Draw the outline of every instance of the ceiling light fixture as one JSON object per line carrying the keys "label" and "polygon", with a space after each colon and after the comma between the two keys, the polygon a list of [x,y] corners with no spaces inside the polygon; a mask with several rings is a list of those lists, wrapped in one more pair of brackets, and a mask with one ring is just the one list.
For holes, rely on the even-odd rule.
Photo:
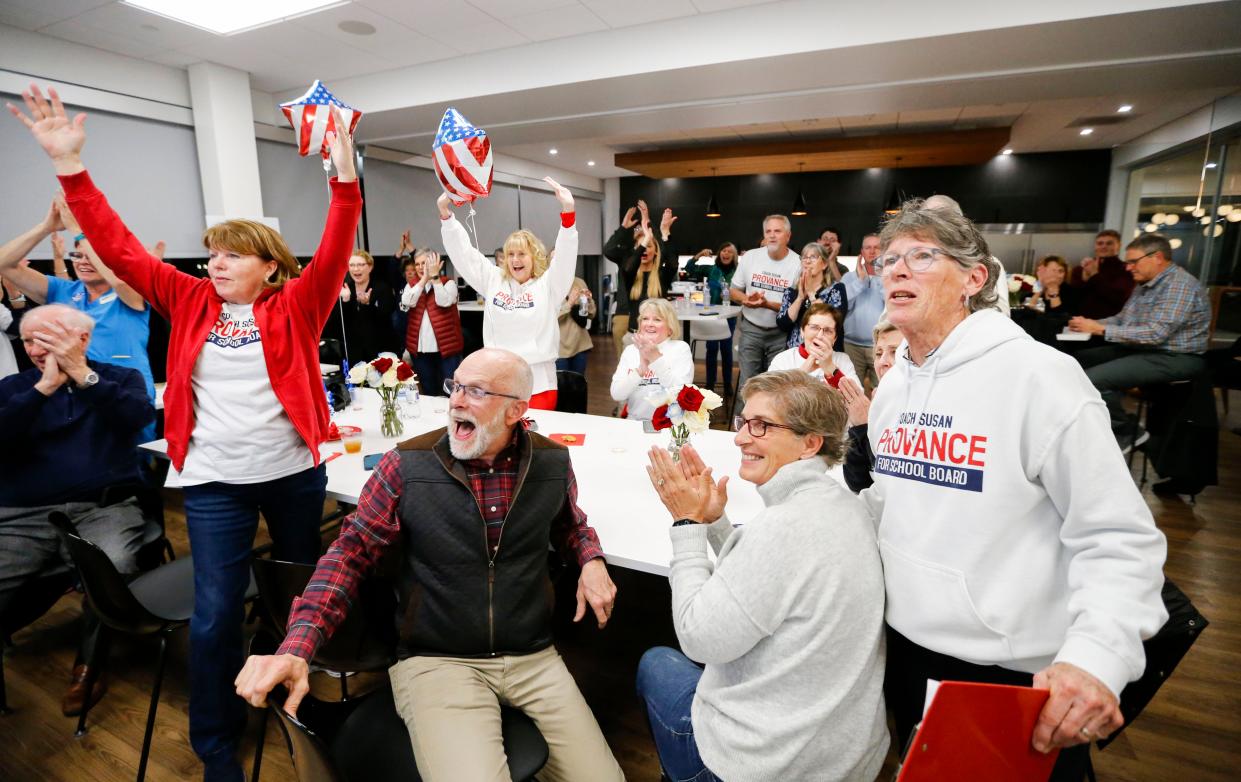
{"label": "ceiling light fixture", "polygon": [[720,218],[722,215],[715,192],[714,185],[714,180],[716,176],[716,168],[712,166],[712,179],[713,185],[711,194],[708,203],[706,213],[706,217],[711,218]]}
{"label": "ceiling light fixture", "polygon": [[349,34],[363,36],[374,35],[377,29],[372,25],[366,22],[358,20],[343,20],[336,26],[342,31]]}
{"label": "ceiling light fixture", "polygon": [[124,4],[194,27],[220,35],[231,35],[347,4],[350,0],[267,0],[257,3],[252,0],[215,0],[209,3],[188,3],[183,0],[121,0]]}
{"label": "ceiling light fixture", "polygon": [[1180,215],[1176,213],[1168,213],[1165,217],[1165,225],[1174,225],[1178,223],[1180,219]]}
{"label": "ceiling light fixture", "polygon": [[550,155],[554,155],[553,156],[558,154],[558,149],[556,148],[550,148],[548,151]]}
{"label": "ceiling light fixture", "polygon": [[1128,113],[1132,111],[1133,107],[1131,104],[1123,104],[1117,108],[1117,113]]}
{"label": "ceiling light fixture", "polygon": [[1001,155],[1008,156],[1012,155],[1014,150],[1010,148],[1006,148],[1002,150]]}
{"label": "ceiling light fixture", "polygon": [[799,163],[798,182],[798,191],[791,210],[792,216],[804,216],[808,214],[807,206],[801,185],[803,163]]}
{"label": "ceiling light fixture", "polygon": [[596,164],[594,160],[588,160],[586,164],[590,167],[594,167]]}
{"label": "ceiling light fixture", "polygon": [[1083,136],[1087,136],[1093,134],[1093,128],[1087,127],[1083,128],[1079,131],[1079,135]]}

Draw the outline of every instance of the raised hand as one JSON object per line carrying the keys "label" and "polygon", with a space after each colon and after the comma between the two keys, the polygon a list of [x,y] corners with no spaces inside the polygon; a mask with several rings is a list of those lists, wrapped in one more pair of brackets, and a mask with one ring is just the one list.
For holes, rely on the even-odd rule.
{"label": "raised hand", "polygon": [[442,260],[438,252],[433,251],[425,256],[424,267],[425,278],[434,279],[439,277],[440,272],[442,265]]}
{"label": "raised hand", "polygon": [[710,469],[706,468],[691,477],[676,463],[663,447],[653,446],[648,453],[649,464],[646,468],[653,487],[674,519],[689,519],[699,523],[712,523],[720,518],[727,500],[727,475],[717,483],[713,482]]}
{"label": "raised hand", "polygon": [[560,205],[562,213],[570,213],[575,212],[574,199],[570,191],[558,183],[550,177],[544,177],[543,181],[547,183],[552,189]]}
{"label": "raised hand", "polygon": [[621,222],[621,226],[624,228],[629,229],[638,223],[637,219],[635,217],[636,207],[629,207],[625,215]]}
{"label": "raised hand", "polygon": [[666,241],[670,233],[672,225],[678,218],[674,216],[671,208],[666,208],[663,213],[661,218],[660,227],[661,234]]}
{"label": "raised hand", "polygon": [[65,244],[63,239],[58,232],[53,232],[50,237],[53,256],[53,261],[58,261],[63,263],[65,255]]}
{"label": "raised hand", "polygon": [[867,424],[870,402],[862,388],[850,378],[844,376],[839,383],[837,389],[845,402],[848,414],[848,425],[852,427]]}
{"label": "raised hand", "polygon": [[441,220],[446,220],[453,216],[452,210],[453,204],[452,200],[447,193],[441,193],[436,200],[436,204]]}
{"label": "raised hand", "polygon": [[337,178],[339,182],[351,182],[357,180],[356,172],[353,141],[348,131],[348,125],[344,120],[338,107],[332,105],[331,112],[336,130],[328,134],[330,155],[337,172]]}
{"label": "raised hand", "polygon": [[646,203],[643,199],[638,199],[637,204],[641,217],[641,221],[644,226],[649,224],[650,220],[649,209]]}
{"label": "raised hand", "polygon": [[35,389],[46,396],[50,396],[68,381],[68,377],[59,367],[54,355],[47,355],[44,360],[44,364],[40,380],[36,382]]}
{"label": "raised hand", "polygon": [[35,84],[31,84],[30,89],[22,93],[23,100],[29,112],[29,116],[10,103],[6,104],[10,112],[27,127],[53,163],[57,174],[64,175],[78,173],[84,169],[80,157],[86,138],[84,127],[86,115],[79,112],[71,121],[68,116],[55,88],[48,88],[49,103]]}
{"label": "raised hand", "polygon": [[53,202],[53,208],[56,210],[59,222],[67,230],[76,234],[81,232],[80,225],[68,207],[63,192],[57,194]]}
{"label": "raised hand", "polygon": [[361,290],[357,290],[357,302],[361,305],[369,305],[371,301],[371,295],[372,291],[368,287],[365,291]]}

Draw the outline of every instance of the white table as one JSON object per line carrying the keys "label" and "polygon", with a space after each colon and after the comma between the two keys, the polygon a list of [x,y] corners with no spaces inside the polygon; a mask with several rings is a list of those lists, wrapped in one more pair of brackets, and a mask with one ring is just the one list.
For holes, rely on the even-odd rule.
{"label": "white table", "polygon": [[460,312],[484,312],[484,303],[474,300],[469,301],[459,301],[457,307]]}
{"label": "white table", "polygon": [[[537,422],[539,434],[586,434],[583,444],[569,448],[579,490],[578,501],[598,535],[609,564],[666,576],[672,554],[668,531],[672,519],[660,501],[646,474],[647,452],[651,446],[667,446],[669,433],[645,434],[640,422],[600,416],[532,410],[528,416]],[[335,415],[338,425],[359,425],[364,432],[361,453],[345,455],[341,442],[324,443],[320,450],[327,462],[327,496],[354,505],[371,473],[362,468],[364,455],[389,451],[397,441],[379,435],[378,400],[374,391],[366,390],[363,410],[345,410]],[[763,508],[755,487],[739,478],[740,450],[732,443],[733,433],[712,430],[693,435],[691,441],[718,478],[730,475],[727,514],[734,523],[744,523]],[[420,417],[404,420],[403,440],[446,425],[447,399],[443,397],[423,397]],[[161,454],[167,450],[165,440],[146,443],[143,447]],[[828,472],[843,483],[839,467]]]}
{"label": "white table", "polygon": [[697,321],[727,320],[738,315],[743,308],[732,304],[723,304],[719,305],[694,305],[686,307],[678,307],[674,306],[679,320],[691,323]]}

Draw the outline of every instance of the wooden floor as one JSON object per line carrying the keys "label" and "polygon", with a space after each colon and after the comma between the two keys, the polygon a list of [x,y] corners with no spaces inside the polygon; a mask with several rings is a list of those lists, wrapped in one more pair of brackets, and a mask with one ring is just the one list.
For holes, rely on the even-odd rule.
{"label": "wooden floor", "polygon": [[[1234,396],[1231,420],[1222,423],[1220,437],[1220,486],[1207,489],[1194,505],[1144,494],[1169,542],[1167,571],[1212,623],[1148,709],[1117,743],[1094,756],[1099,780],[1236,780],[1241,775],[1241,437],[1231,430],[1241,426],[1241,397]],[[17,634],[5,660],[9,701],[15,713],[0,718],[0,782],[42,780],[118,782],[133,778],[145,722],[155,645],[118,640],[113,649],[109,693],[91,715],[91,731],[82,739],[73,738],[74,721],[60,716],[59,703],[76,649],[80,596],[65,596],[44,618]],[[614,568],[619,594],[612,622],[605,631],[561,621],[557,641],[629,779],[658,780],[658,763],[633,688],[637,659],[649,645],[675,643],[668,609],[670,598],[665,579]],[[199,778],[201,770],[187,743],[186,641],[184,633],[174,637],[147,779],[158,782]],[[614,406],[606,391],[616,356],[609,340],[597,339],[589,370],[591,412],[608,415]],[[269,726],[262,777],[267,782],[297,779],[273,723]],[[170,492],[169,533],[178,552],[187,551],[183,518]]]}

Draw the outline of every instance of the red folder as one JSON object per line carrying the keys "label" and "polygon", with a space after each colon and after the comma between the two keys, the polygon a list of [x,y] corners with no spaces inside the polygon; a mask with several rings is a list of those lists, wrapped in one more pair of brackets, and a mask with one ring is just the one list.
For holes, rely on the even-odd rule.
{"label": "red folder", "polygon": [[1047,690],[1015,686],[946,681],[941,683],[908,751],[896,782],[941,782],[945,780],[1004,780],[1008,782],[1046,782],[1056,761],[1058,749],[1043,755],[1032,748],[1031,739],[1038,717],[1049,695]]}

